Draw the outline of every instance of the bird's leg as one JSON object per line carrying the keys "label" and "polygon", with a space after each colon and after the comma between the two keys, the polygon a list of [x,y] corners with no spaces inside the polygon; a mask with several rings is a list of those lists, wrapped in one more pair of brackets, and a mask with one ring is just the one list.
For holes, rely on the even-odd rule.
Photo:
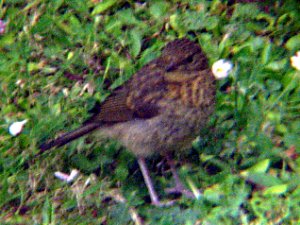
{"label": "bird's leg", "polygon": [[193,198],[195,197],[193,193],[184,187],[184,186],[180,179],[176,169],[175,166],[174,162],[170,154],[167,154],[166,157],[167,162],[170,167],[173,178],[175,182],[175,187],[166,189],[166,192],[169,193],[178,193],[183,194],[188,197]]}
{"label": "bird's leg", "polygon": [[161,205],[160,201],[159,200],[158,196],[154,188],[154,186],[151,179],[148,168],[147,167],[145,160],[143,157],[138,157],[138,163],[140,168],[145,182],[149,192],[152,204],[155,205]]}
{"label": "bird's leg", "polygon": [[176,201],[172,201],[162,202],[160,201],[158,196],[154,188],[154,186],[152,182],[151,177],[144,158],[139,156],[137,160],[143,176],[145,182],[150,195],[152,205],[159,206],[170,206],[174,204],[175,202]]}

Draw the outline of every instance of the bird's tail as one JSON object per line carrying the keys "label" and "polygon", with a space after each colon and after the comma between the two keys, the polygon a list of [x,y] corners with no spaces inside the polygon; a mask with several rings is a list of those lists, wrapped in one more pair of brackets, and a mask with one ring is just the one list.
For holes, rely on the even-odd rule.
{"label": "bird's tail", "polygon": [[40,154],[52,148],[53,147],[59,147],[64,145],[78,138],[87,134],[100,127],[100,124],[98,123],[89,123],[82,126],[75,130],[62,135],[63,136],[58,137],[57,139],[51,140],[42,144],[39,146],[40,152]]}

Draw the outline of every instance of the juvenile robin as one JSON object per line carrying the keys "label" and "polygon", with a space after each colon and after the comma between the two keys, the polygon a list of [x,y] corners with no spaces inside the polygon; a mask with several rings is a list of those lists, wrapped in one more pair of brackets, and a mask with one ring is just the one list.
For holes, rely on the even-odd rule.
{"label": "juvenile robin", "polygon": [[43,152],[53,147],[58,147],[89,133],[94,132],[96,136],[116,139],[136,156],[151,198],[152,204],[157,205],[162,205],[155,190],[144,159],[154,154],[160,154],[166,158],[172,172],[175,182],[174,192],[187,193],[180,180],[170,156],[172,152],[184,150],[188,148],[199,132],[205,125],[214,110],[216,89],[215,84],[215,79],[209,67],[207,59],[198,44],[186,39],[177,39],[167,44],[160,57],[149,62],[120,87],[114,90],[108,98],[100,105],[95,108],[95,113],[79,128],[47,142],[40,146],[40,151]]}

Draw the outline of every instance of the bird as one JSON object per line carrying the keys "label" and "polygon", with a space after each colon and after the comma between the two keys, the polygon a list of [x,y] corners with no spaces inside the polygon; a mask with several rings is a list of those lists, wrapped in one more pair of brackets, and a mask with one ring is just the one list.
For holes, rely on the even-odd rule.
{"label": "bird", "polygon": [[198,135],[201,129],[207,126],[208,121],[214,111],[216,91],[216,79],[210,69],[207,58],[198,43],[186,38],[170,41],[164,48],[160,56],[146,64],[121,86],[117,88],[101,103],[95,106],[93,115],[82,124],[79,128],[39,145],[40,154],[54,147],[59,147],[92,132],[95,137],[114,139],[118,141],[136,157],[151,199],[152,204],[158,206],[164,205],[157,194],[146,163],[146,158],[158,154],[164,157],[169,165],[176,185],[169,191],[185,194],[189,193],[181,181],[176,171],[175,164],[171,157],[174,152],[182,152],[189,148],[192,142]]}

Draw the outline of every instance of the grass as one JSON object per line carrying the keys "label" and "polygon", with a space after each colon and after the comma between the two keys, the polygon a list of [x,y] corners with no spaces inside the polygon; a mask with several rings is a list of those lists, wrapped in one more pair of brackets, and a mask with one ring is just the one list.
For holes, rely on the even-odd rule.
{"label": "grass", "polygon": [[[0,224],[194,224],[300,224],[300,162],[299,153],[300,149],[299,84],[300,72],[291,67],[289,60],[300,48],[300,9],[297,1],[269,1],[254,3],[230,3],[218,0],[208,1],[124,1],[106,0],[74,1],[70,0],[40,1],[0,0],[0,19],[7,24],[0,37],[0,179]],[[91,138],[79,140],[36,158],[38,144],[47,139],[76,127],[88,117],[88,112],[96,102],[104,100],[111,90],[120,85],[146,63],[159,55],[163,46],[169,41],[179,37],[187,37],[201,44],[211,64],[221,58],[229,59],[236,65],[230,78],[218,83],[217,108],[207,130],[199,131],[200,136],[189,153],[177,157],[179,173],[189,188],[198,187],[204,194],[198,201],[181,197],[174,206],[162,208],[151,207],[146,188],[134,157],[115,141],[97,143]],[[169,171],[161,165],[159,157],[147,160],[153,173],[158,191],[172,185]],[[53,176],[55,170],[69,173],[72,168],[80,170],[80,177],[72,184],[65,184]],[[10,123],[24,119],[29,120],[20,136],[13,137],[7,132]],[[162,198],[172,198],[159,191]],[[84,185],[88,178],[91,184]]]}

